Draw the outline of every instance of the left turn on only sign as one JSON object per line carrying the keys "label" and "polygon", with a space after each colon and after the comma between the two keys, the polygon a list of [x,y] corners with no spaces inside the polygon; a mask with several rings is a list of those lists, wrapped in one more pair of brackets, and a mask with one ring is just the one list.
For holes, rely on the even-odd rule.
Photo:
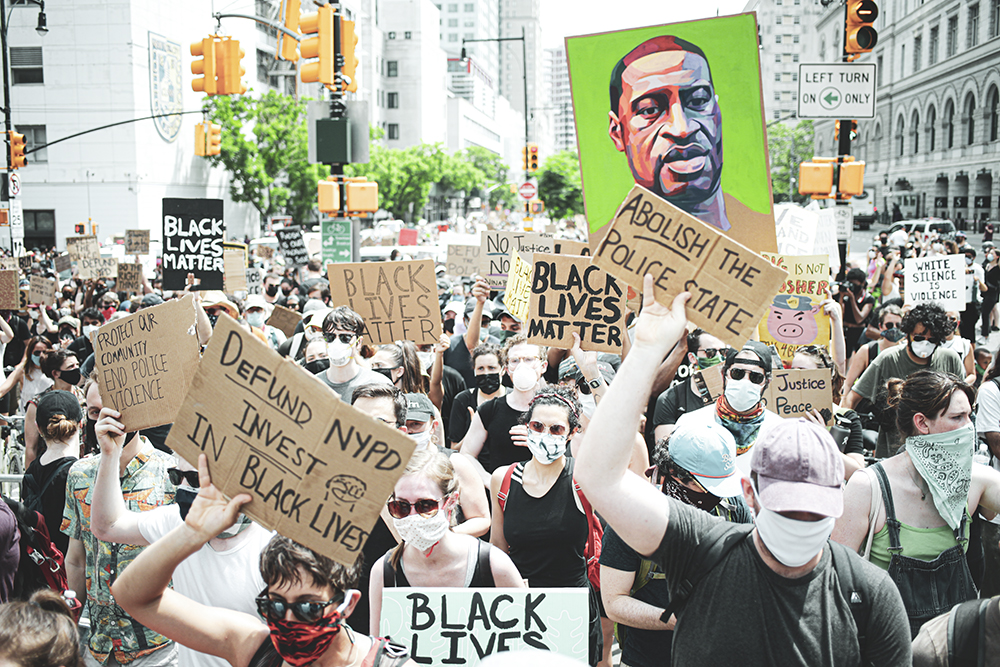
{"label": "left turn on only sign", "polygon": [[873,118],[875,114],[876,65],[872,63],[829,63],[825,64],[800,64],[799,71],[798,110],[796,115],[800,118],[831,118],[844,119]]}

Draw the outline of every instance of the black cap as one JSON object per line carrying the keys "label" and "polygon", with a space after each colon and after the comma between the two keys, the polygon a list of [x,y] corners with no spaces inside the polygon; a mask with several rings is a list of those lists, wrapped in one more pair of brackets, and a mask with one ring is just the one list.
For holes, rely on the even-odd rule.
{"label": "black cap", "polygon": [[43,434],[52,417],[56,415],[61,415],[75,422],[83,421],[83,414],[79,401],[75,395],[70,392],[61,390],[50,390],[40,394],[36,402],[36,425]]}
{"label": "black cap", "polygon": [[738,363],[747,363],[761,367],[769,377],[771,375],[772,365],[772,356],[770,348],[765,344],[759,341],[748,340],[740,350],[731,350],[724,364],[724,370],[728,371],[731,366],[737,362],[736,357],[740,352],[752,352],[757,358],[756,360],[740,359]]}

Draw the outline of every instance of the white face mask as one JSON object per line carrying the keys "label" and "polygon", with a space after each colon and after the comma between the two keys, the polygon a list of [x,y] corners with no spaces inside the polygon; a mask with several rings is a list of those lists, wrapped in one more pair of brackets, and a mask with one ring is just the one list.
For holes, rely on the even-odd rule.
{"label": "white face mask", "polygon": [[868,258],[870,259],[874,259],[876,256],[876,252],[872,250],[868,252]]}
{"label": "white face mask", "polygon": [[973,259],[972,257],[967,256],[966,259],[966,263],[969,267],[970,266],[972,265],[974,260]]}
{"label": "white face mask", "polygon": [[82,332],[83,336],[89,338],[91,334],[97,331],[99,327],[92,325],[84,325],[82,328]]}
{"label": "white face mask", "polygon": [[440,509],[431,517],[426,517],[413,513],[402,519],[393,518],[394,525],[402,539],[424,553],[436,545],[443,537],[449,529],[449,522],[446,510]]}
{"label": "white face mask", "polygon": [[542,434],[529,431],[527,438],[527,446],[533,457],[541,464],[546,465],[550,464],[559,459],[565,452],[567,438],[564,436],[556,436],[548,433]]}
{"label": "white face mask", "polygon": [[514,388],[520,391],[528,391],[535,387],[539,378],[537,371],[530,365],[526,363],[521,363],[513,373],[511,377]]}
{"label": "white face mask", "polygon": [[417,355],[422,367],[425,371],[429,371],[434,361],[434,353],[430,351],[424,352],[418,350]]}
{"label": "white face mask", "polygon": [[259,311],[254,311],[246,314],[246,321],[250,326],[258,328],[262,328],[265,324],[265,320],[264,313]]}
{"label": "white face mask", "polygon": [[916,356],[921,359],[927,359],[933,354],[937,346],[937,345],[928,341],[914,341],[910,343],[911,349]]}
{"label": "white face mask", "polygon": [[746,412],[755,406],[761,399],[762,385],[755,384],[748,379],[736,380],[730,378],[726,381],[725,396],[727,401],[732,408],[738,412]]}
{"label": "white face mask", "polygon": [[778,561],[789,567],[799,567],[806,564],[820,552],[829,538],[835,525],[835,518],[827,517],[818,521],[802,521],[789,518],[761,506],[756,512],[755,526],[760,537],[767,548]]}
{"label": "white face mask", "polygon": [[327,349],[328,357],[332,366],[339,367],[344,367],[350,362],[353,356],[353,345],[341,342],[339,339],[327,344]]}
{"label": "white face mask", "polygon": [[34,311],[29,311],[29,316],[32,320],[36,320],[39,319],[39,311],[38,311],[32,310]]}
{"label": "white face mask", "polygon": [[424,449],[430,442],[431,438],[431,429],[427,428],[425,431],[418,433],[409,433],[410,437],[416,442],[418,450]]}
{"label": "white face mask", "polygon": [[590,420],[596,410],[596,400],[593,393],[586,395],[580,395],[579,400],[582,409],[582,413]]}

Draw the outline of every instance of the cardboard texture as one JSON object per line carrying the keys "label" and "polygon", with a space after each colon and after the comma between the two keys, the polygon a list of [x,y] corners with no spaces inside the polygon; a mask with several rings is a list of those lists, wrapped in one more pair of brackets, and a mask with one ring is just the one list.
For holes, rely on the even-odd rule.
{"label": "cardboard texture", "polygon": [[125,247],[125,254],[130,255],[149,254],[149,248],[150,230],[126,230]]}
{"label": "cardboard texture", "polygon": [[174,290],[185,290],[187,274],[193,272],[198,290],[222,290],[224,286],[223,244],[225,233],[224,208],[222,199],[195,199],[163,198],[162,203],[163,229],[163,289]]}
{"label": "cardboard texture", "polygon": [[309,260],[309,254],[307,249],[306,249],[301,229],[295,228],[293,229],[284,229],[276,230],[276,236],[278,240],[280,250],[285,260],[285,266],[296,268],[306,265]]}
{"label": "cardboard texture", "polygon": [[828,298],[830,284],[828,259],[826,255],[787,256],[762,253],[774,266],[788,271],[788,278],[782,284],[767,313],[758,326],[759,340],[770,345],[774,345],[783,361],[790,364],[797,348],[812,344],[828,347],[830,342],[830,318],[822,309],[821,303]]}
{"label": "cardboard texture", "polygon": [[533,254],[529,253],[520,253],[512,250],[509,262],[509,273],[504,293],[503,302],[505,306],[515,318],[524,323],[528,318],[531,286]]}
{"label": "cardboard texture", "polygon": [[69,254],[62,254],[55,257],[55,269],[57,273],[62,273],[72,271],[72,260]]}
{"label": "cardboard texture", "polygon": [[17,258],[11,257],[2,257],[0,260],[0,270],[12,270],[19,271],[20,267]]}
{"label": "cardboard texture", "polygon": [[714,402],[723,392],[723,364],[718,364],[706,369],[698,369],[692,373],[693,382],[699,389],[703,388],[708,391],[710,399]]}
{"label": "cardboard texture", "polygon": [[282,331],[288,337],[293,336],[296,326],[302,318],[298,312],[279,305],[275,305],[271,315],[265,323]]}
{"label": "cardboard texture", "polygon": [[72,260],[77,261],[82,258],[93,258],[100,257],[100,248],[96,236],[92,235],[67,237],[66,241],[68,254]]}
{"label": "cardboard texture", "polygon": [[447,249],[446,274],[453,277],[470,277],[480,273],[480,247],[475,245],[448,244]]}
{"label": "cardboard texture", "polygon": [[246,291],[247,286],[246,277],[246,255],[244,250],[237,249],[224,248],[224,262],[225,276],[224,280],[225,292],[231,294],[237,291]]}
{"label": "cardboard texture", "polygon": [[86,279],[115,278],[117,274],[118,260],[114,258],[82,258],[77,260],[78,274],[80,278]]}
{"label": "cardboard texture", "polygon": [[100,327],[94,338],[95,371],[100,379],[100,391],[103,404],[121,412],[120,420],[129,432],[173,422],[187,393],[199,361],[200,346],[195,332],[196,314],[193,294],[181,299],[150,307]]}
{"label": "cardboard texture", "polygon": [[776,252],[773,208],[755,14],[743,14],[566,38],[566,48],[580,160],[583,195],[591,238],[600,237],[626,193],[634,184],[642,186],[710,224],[736,242],[756,251]]}
{"label": "cardboard texture", "polygon": [[904,299],[904,306],[916,305],[933,302],[938,304],[946,311],[962,311],[966,308],[965,293],[965,256],[961,254],[944,256],[912,258],[904,259],[905,294]]}
{"label": "cardboard texture", "polygon": [[247,268],[245,272],[246,292],[248,296],[255,295],[263,295],[263,288],[262,283],[263,273],[262,269],[254,267],[256,268]]}
{"label": "cardboard texture", "polygon": [[50,306],[56,304],[56,290],[58,285],[58,281],[49,279],[39,276],[33,275],[29,277],[29,290],[28,303]]}
{"label": "cardboard texture", "polygon": [[360,315],[366,327],[366,342],[373,344],[390,344],[397,340],[410,340],[419,345],[436,343],[441,336],[442,326],[433,260],[426,259],[394,262],[340,263],[327,265],[327,269],[332,303],[346,305]]}
{"label": "cardboard texture", "polygon": [[488,283],[491,289],[504,289],[506,285],[510,259],[511,250],[528,253],[541,252],[551,253],[553,249],[553,239],[536,233],[528,232],[496,231],[482,231],[480,249],[480,274]]}
{"label": "cardboard texture", "polygon": [[411,438],[343,403],[323,382],[275,352],[225,314],[219,320],[166,444],[188,461],[197,461],[199,454],[206,454],[213,484],[230,497],[247,492],[254,499],[241,510],[265,528],[273,530],[345,565],[354,563],[397,479],[401,476],[416,446]]}
{"label": "cardboard texture", "polygon": [[17,257],[17,264],[19,269],[23,271],[29,271],[33,262],[33,257],[26,255]]}
{"label": "cardboard texture", "polygon": [[589,244],[585,242],[563,239],[554,239],[553,244],[553,254],[584,256],[589,256],[592,254]]}
{"label": "cardboard texture", "polygon": [[643,276],[649,272],[654,278],[654,295],[657,301],[669,307],[676,295],[686,290],[693,294],[687,305],[687,316],[690,321],[734,347],[740,347],[750,336],[788,274],[763,257],[661,199],[640,186],[634,186],[618,212],[591,262],[641,292]]}
{"label": "cardboard texture", "polygon": [[533,270],[530,282],[530,305],[526,328],[529,343],[569,349],[574,343],[571,333],[575,332],[580,335],[582,349],[621,354],[624,331],[625,303],[624,286],[612,276],[591,263],[587,257],[536,253],[533,258]]}
{"label": "cardboard texture", "polygon": [[257,246],[255,250],[256,254],[263,259],[270,260],[273,258],[274,252],[274,248],[267,245],[262,245]]}
{"label": "cardboard texture", "polygon": [[4,269],[0,271],[0,310],[19,310],[21,301],[19,287],[19,272],[15,269]]}
{"label": "cardboard texture", "polygon": [[[392,637],[410,648],[412,660],[417,664],[436,665],[477,665],[488,656],[504,651],[527,651],[540,649],[563,655],[580,664],[586,664],[588,653],[588,605],[586,588],[531,588],[509,589],[429,588],[415,587],[387,588],[383,591],[378,635]],[[522,658],[524,665],[544,664],[546,659]]]}
{"label": "cardboard texture", "polygon": [[118,264],[116,284],[115,287],[116,291],[121,291],[138,294],[142,289],[142,274],[143,268],[141,264],[126,263]]}
{"label": "cardboard texture", "polygon": [[783,418],[795,418],[803,416],[813,409],[832,411],[832,378],[830,369],[800,370],[783,369],[773,371],[771,381],[763,395],[767,399],[766,408]]}

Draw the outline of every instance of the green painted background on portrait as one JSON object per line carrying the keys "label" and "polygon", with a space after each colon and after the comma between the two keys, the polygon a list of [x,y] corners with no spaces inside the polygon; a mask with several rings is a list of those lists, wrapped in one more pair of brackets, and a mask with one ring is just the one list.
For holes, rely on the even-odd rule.
{"label": "green painted background on portrait", "polygon": [[708,60],[722,115],[723,152],[722,190],[759,213],[772,213],[772,203],[763,117],[756,24],[753,13],[568,38],[566,44],[581,164],[585,204],[590,231],[594,232],[609,223],[634,182],[625,154],[617,150],[608,134],[610,105],[609,86],[612,69],[623,56],[647,39],[660,35],[673,35],[693,43],[703,50]]}

